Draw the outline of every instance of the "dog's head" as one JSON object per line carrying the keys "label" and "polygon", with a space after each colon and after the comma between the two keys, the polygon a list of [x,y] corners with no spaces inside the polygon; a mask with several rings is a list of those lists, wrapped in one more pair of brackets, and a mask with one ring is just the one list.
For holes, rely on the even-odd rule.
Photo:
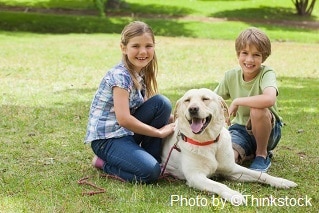
{"label": "dog's head", "polygon": [[228,116],[227,106],[221,97],[211,90],[204,88],[199,89],[193,89],[189,90],[177,101],[174,116],[178,121],[179,127],[182,133],[189,137],[193,138],[197,138],[199,140],[206,140],[210,137],[217,137],[221,130],[221,128],[225,126],[225,116]]}

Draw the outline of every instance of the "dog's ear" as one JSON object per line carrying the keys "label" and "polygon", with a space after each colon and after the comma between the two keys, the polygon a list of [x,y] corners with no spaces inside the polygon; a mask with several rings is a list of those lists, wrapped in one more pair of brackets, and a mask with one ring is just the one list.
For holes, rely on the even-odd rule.
{"label": "dog's ear", "polygon": [[174,116],[174,120],[175,122],[178,117],[178,112],[180,105],[181,99],[177,100],[174,111],[173,116]]}
{"label": "dog's ear", "polygon": [[219,96],[218,98],[220,102],[222,109],[224,113],[225,121],[229,127],[230,125],[230,116],[228,112],[228,106],[223,98]]}

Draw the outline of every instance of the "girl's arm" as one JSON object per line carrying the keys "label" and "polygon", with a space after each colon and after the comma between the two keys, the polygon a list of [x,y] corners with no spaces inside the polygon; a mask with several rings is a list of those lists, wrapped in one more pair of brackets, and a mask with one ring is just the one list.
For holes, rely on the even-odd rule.
{"label": "girl's arm", "polygon": [[153,137],[163,138],[167,136],[172,133],[173,133],[175,125],[175,124],[172,123],[165,126],[160,129],[155,128],[140,121],[130,114],[129,103],[129,95],[128,91],[119,87],[114,87],[113,90],[114,108],[117,120],[120,126],[130,130],[135,133]]}

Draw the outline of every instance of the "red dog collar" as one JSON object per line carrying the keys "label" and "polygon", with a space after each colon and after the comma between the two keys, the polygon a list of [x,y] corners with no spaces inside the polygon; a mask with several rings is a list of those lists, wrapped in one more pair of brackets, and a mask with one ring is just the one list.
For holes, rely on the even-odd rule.
{"label": "red dog collar", "polygon": [[184,141],[194,145],[200,146],[204,146],[212,144],[218,142],[219,140],[220,135],[219,134],[215,140],[214,140],[203,142],[199,142],[187,137],[183,134],[181,134],[181,136]]}

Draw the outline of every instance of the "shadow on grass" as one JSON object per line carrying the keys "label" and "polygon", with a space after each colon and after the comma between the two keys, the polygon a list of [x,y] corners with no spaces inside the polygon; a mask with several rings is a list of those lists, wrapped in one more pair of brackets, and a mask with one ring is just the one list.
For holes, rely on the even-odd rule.
{"label": "shadow on grass", "polygon": [[194,12],[194,10],[180,6],[170,6],[166,5],[164,6],[160,4],[155,4],[141,5],[139,4],[129,3],[127,7],[122,10],[124,11],[136,14],[142,16],[145,14],[148,14],[155,18],[157,17],[161,17],[163,15],[168,16],[179,17],[183,17],[190,14]]}
{"label": "shadow on grass", "polygon": [[315,20],[315,16],[309,17],[302,17],[297,15],[295,9],[290,7],[273,7],[261,6],[257,8],[249,8],[234,10],[227,10],[215,13],[213,13],[209,16],[213,17],[226,18],[229,20],[242,20],[247,21],[249,20],[253,22],[255,20],[261,20],[265,21],[270,20],[295,20],[299,20],[300,22],[301,19],[311,21],[311,20]]}
{"label": "shadow on grass", "polygon": [[[50,13],[63,14],[63,13],[68,14],[79,14],[86,15],[94,15],[98,16],[99,12],[92,1],[84,2],[80,3],[76,2],[68,1],[61,2],[60,0],[51,0],[49,1],[35,1],[31,3],[27,3],[25,2],[21,3],[15,2],[14,4],[15,6],[8,5],[4,3],[0,3],[0,7],[17,10],[24,11],[24,10],[36,12]],[[109,9],[106,11],[106,15],[111,14],[123,15],[127,14],[132,15],[143,16],[145,15],[155,17],[164,15],[165,16],[184,17],[182,16],[188,15],[194,12],[192,9],[180,6],[172,6],[157,4],[152,4],[144,5],[133,3],[128,3],[124,2],[122,6],[118,9]]]}
{"label": "shadow on grass", "polygon": [[[118,11],[108,11],[112,14],[110,17],[104,18],[99,17],[97,10],[92,8],[72,11],[68,9],[55,8],[62,4],[55,0],[52,0],[48,2],[39,2],[35,3],[30,7],[20,5],[18,8],[11,8],[5,5],[4,6],[8,9],[1,12],[0,26],[0,30],[19,32],[50,33],[54,34],[77,33],[120,33],[125,25],[129,22],[135,20],[149,19],[148,23],[155,28],[155,25],[158,32],[157,35],[174,36],[182,35],[187,36],[192,36],[192,32],[187,30],[184,25],[168,18],[168,17],[175,18],[182,17],[193,12],[192,10],[187,8],[172,6],[165,6],[158,4],[154,4],[145,6],[137,4],[128,4],[128,6]],[[24,12],[25,8],[29,8],[28,12]]]}
{"label": "shadow on grass", "polygon": [[211,14],[210,17],[221,18],[225,18],[230,21],[239,21],[247,23],[253,25],[257,23],[269,29],[272,29],[280,27],[287,27],[287,25],[292,27],[295,25],[294,31],[300,31],[301,27],[303,30],[307,29],[319,29],[319,23],[316,22],[316,17],[314,16],[306,17],[302,17],[297,15],[295,9],[287,7],[270,7],[262,6],[257,8],[248,8],[236,10],[227,10]]}
{"label": "shadow on grass", "polygon": [[[129,17],[117,18],[101,18],[93,16],[77,16],[57,15],[53,15],[30,13],[4,12],[0,12],[1,16],[0,25],[0,29],[5,31],[22,32],[47,33],[54,34],[81,33],[114,33],[119,34],[125,25],[131,21],[139,19]],[[193,36],[192,31],[186,29],[185,24],[170,20],[152,19],[148,19],[147,23],[153,28],[157,35],[170,36],[178,36],[183,35],[187,37]]]}
{"label": "shadow on grass", "polygon": [[[154,4],[145,6],[137,4],[129,4],[127,8],[121,9],[116,15],[105,18],[101,18],[97,16],[92,16],[92,9],[88,10],[90,15],[86,14],[85,9],[83,13],[71,16],[71,11],[58,12],[40,13],[24,12],[0,11],[1,18],[0,23],[0,29],[4,31],[24,32],[45,33],[59,34],[74,33],[120,33],[124,26],[129,22],[135,20],[141,20],[145,21],[151,25],[159,36],[169,36],[174,37],[178,36],[193,37],[197,37],[196,29],[189,28],[191,24],[195,23],[199,26],[203,25],[202,28],[209,28],[214,22],[212,21],[208,23],[198,20],[186,19],[181,21],[176,19],[192,14],[192,10],[187,8],[171,6],[162,7],[164,5]],[[318,23],[313,22],[314,26],[305,26],[301,24],[307,19],[301,19],[294,15],[293,9],[289,8],[283,8],[261,7],[259,8],[251,8],[236,10],[228,10],[211,14],[211,17],[220,18],[254,24],[258,23],[258,26],[272,30],[283,29],[288,32],[291,31],[303,32],[319,28]],[[288,17],[288,20],[296,20],[291,24],[283,22]],[[54,0],[50,1],[45,4],[54,7]],[[44,2],[40,2],[33,7],[43,7]]]}

